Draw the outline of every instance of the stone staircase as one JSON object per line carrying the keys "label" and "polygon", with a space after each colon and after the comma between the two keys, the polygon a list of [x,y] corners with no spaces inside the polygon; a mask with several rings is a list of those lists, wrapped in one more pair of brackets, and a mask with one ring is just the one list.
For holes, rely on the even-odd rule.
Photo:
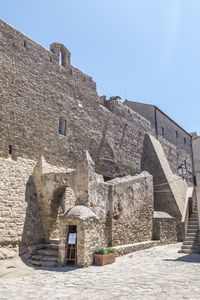
{"label": "stone staircase", "polygon": [[196,205],[193,212],[191,215],[188,223],[188,227],[186,236],[181,248],[181,251],[179,252],[190,254],[188,253],[193,253],[200,254],[200,249],[199,232],[198,219]]}
{"label": "stone staircase", "polygon": [[34,245],[29,247],[29,251],[30,255],[29,263],[35,266],[42,267],[58,267],[58,243],[52,242],[51,243],[45,244],[40,244]]}

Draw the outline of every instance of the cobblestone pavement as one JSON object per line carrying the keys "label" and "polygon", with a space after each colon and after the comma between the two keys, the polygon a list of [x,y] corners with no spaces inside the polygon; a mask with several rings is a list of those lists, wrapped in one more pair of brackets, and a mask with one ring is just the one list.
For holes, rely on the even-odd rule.
{"label": "cobblestone pavement", "polygon": [[148,299],[170,300],[185,299],[196,300],[200,299],[200,255],[188,255],[177,253],[180,248],[180,244],[163,246],[132,253],[117,259],[116,263],[108,265],[102,267],[94,266],[87,268],[77,269],[61,268],[56,271],[28,268],[29,272],[16,275],[17,269],[10,270],[12,276],[1,275],[0,284],[0,299],[55,299],[92,299],[125,299],[150,300]]}

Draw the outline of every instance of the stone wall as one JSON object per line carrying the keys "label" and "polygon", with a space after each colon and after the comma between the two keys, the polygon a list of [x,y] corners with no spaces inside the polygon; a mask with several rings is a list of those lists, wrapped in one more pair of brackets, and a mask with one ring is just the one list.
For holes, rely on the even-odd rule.
{"label": "stone wall", "polygon": [[44,236],[40,212],[37,200],[37,197],[35,187],[32,176],[32,172],[36,161],[20,158],[16,161],[9,159],[0,159],[0,244],[5,246],[11,244],[15,246],[19,244],[27,244],[38,243],[42,241]]}
{"label": "stone wall", "polygon": [[152,236],[152,232],[153,202],[153,185],[152,176],[145,172],[133,177],[129,176],[119,179],[114,179],[108,183],[112,185],[112,211],[111,215],[112,221],[112,244],[113,246],[117,245],[128,244],[151,240]]}
{"label": "stone wall", "polygon": [[[91,77],[73,67],[70,61],[70,52],[61,44],[55,43],[51,44],[50,52],[4,22],[0,20],[0,119],[0,158],[1,178],[0,199],[2,203],[0,229],[1,243],[36,243],[42,241],[46,233],[45,226],[51,231],[50,238],[58,237],[58,218],[67,209],[74,205],[84,205],[90,208],[100,221],[99,228],[101,240],[101,245],[106,245],[142,241],[151,238],[153,202],[151,176],[144,175],[104,182],[102,174],[106,180],[119,176],[139,174],[142,168],[141,164],[145,134],[155,135],[155,131],[150,122],[141,115],[114,99],[103,103],[97,95],[96,86]],[[69,180],[64,170],[53,170],[52,167],[38,178],[38,182],[34,182],[32,175],[36,159],[42,156],[52,165],[63,168],[76,168],[74,176],[70,177],[69,183],[62,184],[62,180]],[[77,162],[83,158],[87,149],[96,164],[86,165],[82,171]],[[166,143],[165,152],[170,163],[174,163],[176,155],[176,149],[170,152]],[[66,135],[59,134],[59,121],[61,117],[66,123]],[[62,56],[62,65],[59,65],[59,52]],[[64,208],[59,211],[61,202]],[[51,215],[54,208],[57,214]],[[39,189],[42,182],[44,189]]]}
{"label": "stone wall", "polygon": [[[42,155],[50,163],[56,165],[64,165],[75,168],[77,160],[81,159],[85,150],[88,150],[96,164],[96,169],[98,173],[111,178],[125,174],[134,174],[139,172],[140,168],[141,151],[145,132],[151,132],[150,122],[117,101],[111,101],[108,107],[101,105],[96,90],[96,86],[91,77],[71,66],[69,53],[67,52],[67,62],[62,66],[58,64],[58,52],[67,51],[63,45],[54,43],[50,51],[45,49],[4,22],[0,20],[0,33],[1,37],[0,52],[0,66],[1,70],[0,77],[0,103],[1,107],[0,114],[0,128],[1,132],[0,149],[1,158],[7,156],[8,152],[12,147],[12,154],[17,157],[21,156],[26,158],[37,159]],[[61,116],[66,122],[66,136],[59,134],[59,120]]]}
{"label": "stone wall", "polygon": [[154,212],[153,225],[153,240],[159,240],[161,245],[164,244],[169,244],[176,243],[177,241],[177,237],[176,220],[166,213],[157,211]]}
{"label": "stone wall", "polygon": [[104,182],[102,177],[95,173],[95,165],[87,151],[84,159],[77,164],[77,168],[74,174],[74,181],[71,185],[77,197],[76,205],[83,205],[91,209],[95,214],[99,221],[99,231],[101,239],[101,246],[107,246],[125,244],[147,240],[151,240],[153,209],[154,205],[153,200],[153,181],[152,177],[149,173],[145,172],[135,176],[125,176],[121,178],[117,178]]}
{"label": "stone wall", "polygon": [[68,247],[68,240],[69,226],[76,226],[76,233],[77,238],[76,242],[77,254],[77,265],[80,266],[91,265],[93,262],[93,254],[94,248],[100,244],[99,220],[98,220],[93,212],[88,208],[84,206],[75,206],[71,209],[61,218],[60,223],[60,229],[59,252],[59,261],[61,265],[66,265],[67,261],[66,260],[67,256],[66,255],[66,247]]}
{"label": "stone wall", "polygon": [[192,161],[192,138],[189,133],[188,133],[172,120],[164,113],[159,109],[153,105],[146,104],[134,102],[126,100],[124,104],[143,116],[150,121],[152,128],[154,132],[154,136],[156,136],[162,146],[171,168],[173,172],[178,175],[178,168],[180,164],[185,163],[187,167],[188,171],[188,177],[192,183],[192,174],[193,170]]}
{"label": "stone wall", "polygon": [[181,241],[183,238],[182,217],[183,215],[187,189],[188,187],[187,182],[173,173],[170,166],[160,142],[152,136],[147,135],[145,138],[142,165],[142,169],[147,171],[153,175],[154,191],[154,210],[158,211],[162,211],[167,213],[176,219],[177,225],[178,235],[178,239]]}

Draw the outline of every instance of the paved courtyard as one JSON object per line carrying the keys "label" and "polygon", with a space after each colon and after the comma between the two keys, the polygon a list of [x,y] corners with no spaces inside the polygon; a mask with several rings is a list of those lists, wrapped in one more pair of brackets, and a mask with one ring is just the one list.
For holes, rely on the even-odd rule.
{"label": "paved courtyard", "polygon": [[56,271],[38,269],[36,270],[21,263],[19,264],[11,261],[8,263],[4,261],[0,268],[0,299],[55,299],[98,299],[130,299],[145,300],[154,299],[181,300],[185,299],[196,300],[200,299],[200,255],[187,255],[177,253],[180,248],[180,244],[157,247],[133,253],[116,259],[116,263],[102,267],[94,266],[87,268],[77,269],[61,268]]}

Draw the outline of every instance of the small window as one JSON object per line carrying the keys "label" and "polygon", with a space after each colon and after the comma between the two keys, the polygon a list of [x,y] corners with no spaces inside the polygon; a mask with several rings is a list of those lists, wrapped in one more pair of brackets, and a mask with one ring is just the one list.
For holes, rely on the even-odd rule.
{"label": "small window", "polygon": [[27,45],[27,42],[25,40],[24,42],[24,46],[26,49]]}
{"label": "small window", "polygon": [[66,136],[66,120],[62,118],[59,118],[59,134],[64,135],[62,136]]}
{"label": "small window", "polygon": [[63,53],[59,52],[59,65],[62,65],[62,54]]}
{"label": "small window", "polygon": [[186,144],[186,138],[184,136],[184,144]]}
{"label": "small window", "polygon": [[164,136],[164,129],[165,128],[161,127],[161,135]]}
{"label": "small window", "polygon": [[9,145],[9,154],[12,155],[12,145]]}
{"label": "small window", "polygon": [[178,133],[179,132],[175,131],[175,137],[178,138]]}

